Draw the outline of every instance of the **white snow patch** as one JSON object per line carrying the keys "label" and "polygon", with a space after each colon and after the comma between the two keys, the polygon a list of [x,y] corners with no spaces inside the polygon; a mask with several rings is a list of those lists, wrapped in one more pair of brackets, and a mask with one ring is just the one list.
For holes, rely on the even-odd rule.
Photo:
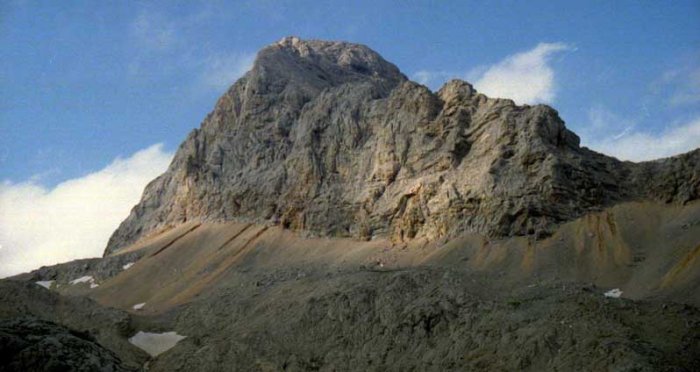
{"label": "white snow patch", "polygon": [[136,304],[131,307],[135,310],[140,310],[147,304],[145,303],[138,303],[140,304]]}
{"label": "white snow patch", "polygon": [[52,280],[48,280],[50,281],[40,281],[34,282],[38,285],[43,287],[47,289],[50,289],[53,284],[56,281]]}
{"label": "white snow patch", "polygon": [[129,342],[143,350],[154,357],[172,348],[180,341],[187,336],[178,335],[176,332],[154,333],[139,331],[137,334],[128,339]]}
{"label": "white snow patch", "polygon": [[75,284],[83,283],[94,282],[94,278],[91,276],[84,276],[79,278],[78,278],[71,281],[70,284],[76,285]]}
{"label": "white snow patch", "polygon": [[132,262],[130,263],[126,263],[128,264],[123,265],[123,270],[127,270],[135,264]]}
{"label": "white snow patch", "polygon": [[93,289],[99,286],[100,285],[95,282],[95,279],[91,276],[85,276],[78,278],[69,283],[73,285],[81,283],[88,283],[90,284],[90,288]]}
{"label": "white snow patch", "polygon": [[622,294],[623,292],[618,288],[614,288],[616,289],[613,289],[604,293],[604,296],[614,298],[619,298]]}

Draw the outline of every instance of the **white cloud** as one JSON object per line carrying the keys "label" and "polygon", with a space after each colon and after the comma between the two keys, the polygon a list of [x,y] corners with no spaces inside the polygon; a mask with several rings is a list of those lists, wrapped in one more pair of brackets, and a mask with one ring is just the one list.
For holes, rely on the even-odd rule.
{"label": "white cloud", "polygon": [[535,48],[528,51],[512,55],[500,62],[487,68],[474,83],[475,89],[489,96],[496,97],[509,98],[520,104],[527,103],[549,103],[553,101],[556,93],[556,86],[554,76],[554,71],[549,64],[552,55],[558,52],[572,49],[568,45],[561,43],[540,43]]}
{"label": "white cloud", "polygon": [[[598,104],[588,111],[588,124],[580,132],[583,144],[595,150],[624,160],[639,161],[652,160],[676,155],[700,148],[700,117],[687,110],[700,101],[700,69],[695,59],[684,63],[677,62],[672,69],[666,70],[656,79],[649,83],[649,95],[641,98],[641,104],[639,109],[628,113],[631,117],[617,114]],[[660,131],[644,126],[650,122],[652,112],[669,117],[686,117],[685,121],[675,121]]]}
{"label": "white cloud", "polygon": [[41,266],[81,258],[101,256],[110,235],[138,201],[146,184],[166,169],[173,155],[165,151],[159,143],[138,152],[126,159],[118,158],[103,169],[80,178],[69,180],[48,189],[32,181],[16,184],[7,181],[0,185],[0,268],[0,278],[31,270]]}
{"label": "white cloud", "polygon": [[428,86],[432,89],[436,89],[447,80],[454,78],[460,78],[472,82],[478,91],[492,97],[509,98],[520,104],[549,103],[554,100],[556,93],[555,75],[550,63],[551,58],[555,53],[573,49],[565,43],[541,43],[531,50],[509,56],[494,65],[486,66],[479,66],[466,72],[458,73],[442,71],[421,70],[413,74],[412,78],[418,83]]}
{"label": "white cloud", "polygon": [[628,130],[618,135],[612,135],[607,138],[590,141],[584,141],[585,145],[595,150],[622,160],[641,161],[651,160],[680,154],[689,151],[700,148],[700,117],[685,124],[669,128],[658,135],[650,132]]}
{"label": "white cloud", "polygon": [[218,90],[226,89],[235,82],[234,81],[251,69],[255,58],[255,54],[240,53],[240,54],[235,53],[227,55],[214,55],[209,57],[205,63],[201,77],[202,83],[206,86]]}

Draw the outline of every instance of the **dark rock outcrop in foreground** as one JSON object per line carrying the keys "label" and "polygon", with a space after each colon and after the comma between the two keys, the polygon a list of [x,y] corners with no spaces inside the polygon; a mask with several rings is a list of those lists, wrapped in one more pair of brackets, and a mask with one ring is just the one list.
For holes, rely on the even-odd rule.
{"label": "dark rock outcrop in foreground", "polygon": [[95,301],[83,296],[63,296],[39,286],[32,281],[22,282],[8,279],[0,280],[0,371],[135,371],[147,358],[129,343],[126,338],[134,332],[130,316],[123,311],[99,305]]}
{"label": "dark rock outcrop in foreground", "polygon": [[190,220],[243,220],[273,223],[322,235],[368,238],[381,235],[400,242],[418,237],[436,238],[470,231],[491,236],[533,235],[539,237],[548,236],[559,223],[622,201],[641,200],[686,203],[700,196],[700,150],[660,161],[638,163],[622,162],[579,146],[579,138],[567,129],[555,110],[545,105],[517,106],[511,100],[490,98],[476,92],[470,84],[457,80],[450,81],[436,93],[407,79],[398,68],[365,46],[343,42],[307,41],[290,36],[260,51],[252,69],[224,94],[199,128],[192,132],[180,147],[168,171],[147,186],[142,199],[112,237],[104,254],[112,253],[144,236]]}
{"label": "dark rock outcrop in foreground", "polygon": [[54,323],[30,318],[0,321],[0,349],[3,353],[0,357],[0,371],[102,371],[106,372],[135,371],[136,369],[123,366],[120,360],[115,354],[101,346],[90,334],[73,331]]}
{"label": "dark rock outcrop in foreground", "polygon": [[[665,306],[645,301],[635,302],[605,298],[596,287],[559,283],[488,294],[488,290],[499,290],[487,282],[499,279],[480,275],[466,276],[456,271],[415,269],[410,271],[360,272],[331,279],[308,277],[297,283],[281,283],[260,292],[259,307],[252,307],[236,288],[222,289],[209,298],[189,306],[178,317],[179,326],[193,339],[179,346],[179,353],[168,353],[153,364],[154,369],[167,371],[183,365],[185,369],[214,371],[231,362],[237,370],[347,371],[692,371],[700,368],[700,313],[696,308],[674,304]],[[229,312],[236,322],[226,322],[213,314]]]}

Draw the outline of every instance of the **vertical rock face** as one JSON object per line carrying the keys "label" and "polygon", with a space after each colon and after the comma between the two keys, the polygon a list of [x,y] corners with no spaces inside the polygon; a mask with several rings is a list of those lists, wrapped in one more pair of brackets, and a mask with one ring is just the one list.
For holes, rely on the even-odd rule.
{"label": "vertical rock face", "polygon": [[168,171],[147,185],[141,201],[111,237],[105,254],[110,254],[148,234],[190,220],[225,220],[240,219],[271,222],[321,235],[350,236],[365,239],[379,234],[400,242],[422,236],[432,238],[468,231],[494,236],[526,235],[545,236],[559,223],[619,201],[646,199],[683,203],[699,198],[700,190],[700,150],[669,159],[637,164],[619,161],[579,146],[579,138],[565,127],[557,112],[548,106],[516,106],[511,100],[488,98],[463,81],[451,80],[436,93],[407,79],[398,68],[365,46],[343,42],[307,41],[290,36],[259,51],[254,67],[223,95],[199,128],[194,130],[181,145]]}

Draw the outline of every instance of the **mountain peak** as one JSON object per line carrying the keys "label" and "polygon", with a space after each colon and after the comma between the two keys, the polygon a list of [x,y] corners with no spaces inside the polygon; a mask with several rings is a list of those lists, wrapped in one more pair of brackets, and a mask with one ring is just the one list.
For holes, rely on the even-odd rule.
{"label": "mountain peak", "polygon": [[109,240],[106,255],[145,236],[186,222],[242,220],[269,223],[326,236],[347,236],[363,239],[381,235],[399,243],[417,238],[435,239],[473,231],[489,236],[529,235],[539,237],[550,235],[559,224],[622,201],[649,199],[683,203],[700,196],[700,151],[664,161],[638,164],[623,162],[580,147],[578,136],[568,130],[556,111],[547,105],[517,106],[509,99],[493,99],[477,92],[469,83],[453,79],[436,93],[407,79],[397,67],[366,46],[345,42],[305,40],[290,36],[259,51],[253,69],[220,98],[214,110],[181,146],[167,172],[148,185],[142,199]]}
{"label": "mountain peak", "polygon": [[303,42],[300,38],[296,36],[291,35],[289,36],[284,37],[277,42],[278,45],[283,46],[291,46],[295,47]]}
{"label": "mountain peak", "polygon": [[266,71],[273,70],[280,73],[276,77],[286,74],[295,75],[297,79],[312,81],[320,79],[327,80],[332,83],[342,83],[347,81],[370,78],[390,80],[395,82],[402,81],[407,79],[396,66],[386,61],[376,52],[364,45],[345,42],[314,40],[303,40],[295,36],[288,36],[262,49],[258,54],[253,68],[254,72],[262,70]]}
{"label": "mountain peak", "polygon": [[438,90],[437,94],[442,100],[446,101],[450,101],[456,98],[460,97],[468,99],[477,94],[477,92],[473,85],[465,81],[458,79],[452,79],[447,82]]}

